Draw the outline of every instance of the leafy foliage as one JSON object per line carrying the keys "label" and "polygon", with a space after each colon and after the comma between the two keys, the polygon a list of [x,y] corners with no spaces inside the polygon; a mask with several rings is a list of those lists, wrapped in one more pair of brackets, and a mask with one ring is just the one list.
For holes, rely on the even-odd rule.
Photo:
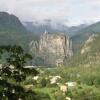
{"label": "leafy foliage", "polygon": [[[32,59],[31,55],[30,55],[26,53],[24,53],[24,50],[19,46],[13,45],[15,46],[0,46],[0,53],[3,54],[1,53],[6,52],[8,53],[8,57],[5,59],[5,63],[3,63],[0,69],[0,96],[1,96],[0,98],[4,100],[5,99],[9,100],[13,99],[14,100],[18,100],[19,98],[23,98],[21,99],[25,98],[25,97],[27,93],[31,94],[30,93],[34,94],[34,92],[27,91],[22,87],[20,86],[20,82],[21,82],[26,79],[27,75],[33,74],[31,75],[37,75],[38,73],[35,69],[31,70],[33,69],[26,68],[24,67],[27,59]],[[13,80],[13,82],[10,81]],[[25,100],[27,99],[23,99]]]}

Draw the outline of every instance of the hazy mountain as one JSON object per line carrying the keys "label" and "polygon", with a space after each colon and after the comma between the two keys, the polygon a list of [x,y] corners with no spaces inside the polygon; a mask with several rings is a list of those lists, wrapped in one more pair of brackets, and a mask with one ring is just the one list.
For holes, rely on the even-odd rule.
{"label": "hazy mountain", "polygon": [[77,35],[79,33],[77,32],[87,27],[89,25],[85,24],[81,24],[77,26],[72,26],[67,29],[69,30],[67,30],[71,37]]}
{"label": "hazy mountain", "polygon": [[27,32],[26,28],[25,28],[18,18],[19,17],[14,16],[16,15],[11,15],[5,12],[0,12],[0,45],[7,45],[11,44],[9,45],[14,44],[21,45],[27,48],[29,47],[27,46],[31,40],[34,40],[34,36],[35,38],[34,34],[31,33],[31,34]]}
{"label": "hazy mountain", "polygon": [[77,26],[75,26],[69,27],[65,25],[58,22],[55,22],[51,20],[44,20],[41,22],[42,21],[38,22],[40,21],[27,22],[23,22],[23,24],[27,29],[28,31],[33,32],[38,35],[42,35],[40,34],[44,33],[45,29],[46,30],[51,33],[55,33],[62,32],[68,35],[72,36],[76,34],[76,30],[77,31],[87,26],[84,24]]}
{"label": "hazy mountain", "polygon": [[33,32],[38,35],[42,35],[40,34],[44,33],[45,29],[46,30],[51,33],[58,32],[67,32],[65,31],[69,28],[67,26],[59,24],[60,23],[54,23],[50,20],[45,20],[42,22],[36,22],[38,21],[32,22],[25,22],[23,23],[24,25],[27,29],[28,30],[31,32]]}
{"label": "hazy mountain", "polygon": [[100,33],[100,22],[96,22],[98,23],[95,23],[86,27],[82,29],[77,31],[77,35],[74,37],[81,39],[82,40],[86,39],[92,34],[96,33]]}
{"label": "hazy mountain", "polygon": [[25,27],[24,27],[20,21],[16,16],[9,14],[5,12],[0,12],[0,32],[16,32],[25,33],[26,31]]}
{"label": "hazy mountain", "polygon": [[99,34],[100,32],[100,22],[96,22],[96,23],[90,25],[75,32],[76,34],[76,35],[72,37],[74,45],[74,47],[75,51],[76,51],[81,48],[85,41],[93,34]]}

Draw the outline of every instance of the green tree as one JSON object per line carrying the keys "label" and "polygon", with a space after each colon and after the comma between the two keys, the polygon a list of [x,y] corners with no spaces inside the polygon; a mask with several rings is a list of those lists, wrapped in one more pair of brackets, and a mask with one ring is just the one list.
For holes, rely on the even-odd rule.
{"label": "green tree", "polygon": [[[0,46],[0,57],[2,57],[2,54],[6,52],[7,53],[7,57],[5,57],[5,60],[3,64],[1,65],[0,70],[0,99],[3,100],[19,100],[20,97],[23,100],[27,100],[25,99],[28,94],[30,95],[31,94],[33,95],[33,94],[35,95],[35,93],[31,91],[26,91],[20,84],[22,81],[26,79],[27,75],[31,75],[30,74],[35,76],[36,75],[39,73],[34,69],[33,70],[28,68],[26,68],[24,67],[26,62],[27,62],[28,58],[30,60],[32,59],[31,55],[28,54],[24,52],[24,50],[19,46],[13,45],[15,46]],[[37,99],[33,98],[29,100],[34,100],[32,99],[36,100]],[[32,96],[34,97],[35,97],[35,96]]]}

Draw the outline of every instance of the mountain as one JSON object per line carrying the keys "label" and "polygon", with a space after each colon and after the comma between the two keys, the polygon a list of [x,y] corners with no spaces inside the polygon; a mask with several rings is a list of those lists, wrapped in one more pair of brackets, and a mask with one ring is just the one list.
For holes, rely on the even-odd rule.
{"label": "mountain", "polygon": [[25,27],[23,25],[19,19],[19,18],[14,15],[12,15],[6,12],[0,12],[0,45],[13,45],[14,44],[21,45],[25,48],[28,49],[29,42],[35,39],[36,38],[34,34],[33,33],[29,33]]}
{"label": "mountain", "polygon": [[79,31],[87,27],[89,25],[85,24],[81,24],[77,26],[73,26],[69,27],[67,31],[71,37],[76,36],[78,32]]}
{"label": "mountain", "polygon": [[69,64],[68,66],[75,66],[73,67],[78,66],[82,66],[89,67],[93,66],[91,67],[100,66],[100,34],[99,33],[97,34],[93,34],[86,40],[88,41],[85,41],[84,45],[82,47],[79,52],[76,53],[70,60],[69,62],[68,60]]}
{"label": "mountain", "polygon": [[20,21],[15,15],[9,14],[6,12],[0,12],[0,32],[5,32],[3,33],[8,32],[15,32],[19,33],[17,32],[21,33],[25,33],[26,31],[25,27],[24,27]]}
{"label": "mountain", "polygon": [[20,21],[15,15],[12,15],[6,12],[0,12],[0,45],[18,44],[21,42],[21,37],[27,33],[26,29],[25,28]]}
{"label": "mountain", "polygon": [[65,25],[58,22],[57,22],[50,20],[42,20],[44,21],[39,21],[27,22],[23,22],[23,24],[26,28],[28,31],[33,32],[39,36],[43,33],[44,33],[45,29],[46,30],[51,33],[56,33],[60,32],[61,33],[65,33],[67,35],[72,36],[76,34],[78,32],[75,32],[81,29],[86,27],[88,25],[82,24],[78,26],[75,26],[69,27]]}
{"label": "mountain", "polygon": [[28,30],[31,32],[33,32],[38,35],[40,36],[43,32],[44,34],[45,29],[46,30],[51,33],[62,32],[67,32],[65,31],[69,28],[67,26],[57,23],[52,22],[54,21],[48,20],[44,20],[41,22],[36,21],[30,22],[23,22],[23,24],[27,29]]}
{"label": "mountain", "polygon": [[[82,39],[83,40],[83,39],[87,39],[91,34],[94,34],[94,33],[100,33],[100,22],[97,22],[84,28],[83,28],[80,30],[77,31],[77,35],[75,37]],[[83,39],[82,38],[83,38]]]}
{"label": "mountain", "polygon": [[23,24],[29,32],[32,32],[36,35],[40,37],[44,32],[46,30],[51,33],[59,33],[57,32],[61,33],[65,33],[65,35],[67,35],[71,37],[72,37],[73,43],[73,49],[76,53],[78,47],[79,49],[80,47],[80,43],[79,42],[81,41],[77,41],[77,37],[79,37],[77,35],[79,31],[87,27],[89,25],[85,24],[81,24],[77,26],[73,26],[69,27],[58,22],[55,22],[51,20],[43,20],[42,22],[40,21],[27,22],[23,22]]}
{"label": "mountain", "polygon": [[35,59],[35,64],[40,66],[41,65],[45,65],[50,66],[57,65],[57,66],[62,64],[65,62],[63,61],[69,58],[73,55],[72,46],[72,42],[69,38],[69,36],[67,36],[62,33],[50,34],[52,33],[45,32],[42,36],[41,34],[40,40],[35,42],[31,42],[30,45],[31,51],[33,55],[36,55],[34,59]]}
{"label": "mountain", "polygon": [[76,35],[75,35],[72,37],[74,45],[74,51],[78,51],[78,49],[80,49],[84,44],[87,39],[93,34],[99,34],[100,32],[100,22],[96,22],[96,23],[90,25],[75,32]]}

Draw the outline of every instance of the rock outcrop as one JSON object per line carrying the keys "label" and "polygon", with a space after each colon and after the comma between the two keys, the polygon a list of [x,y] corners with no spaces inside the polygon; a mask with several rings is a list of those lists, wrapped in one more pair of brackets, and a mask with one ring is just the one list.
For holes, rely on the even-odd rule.
{"label": "rock outcrop", "polygon": [[[37,53],[39,57],[40,56],[44,59],[44,63],[49,64],[47,65],[52,65],[56,64],[58,66],[59,64],[63,64],[64,60],[72,56],[73,55],[72,46],[72,42],[69,38],[69,37],[64,35],[64,33],[55,34],[51,34],[47,32],[45,32],[40,38],[39,42],[37,42],[33,43],[33,46],[32,46],[33,48],[33,50],[34,48]],[[32,43],[30,44],[32,45]],[[32,49],[31,51],[33,51]]]}
{"label": "rock outcrop", "polygon": [[82,54],[89,52],[91,49],[91,45],[90,45],[95,39],[98,35],[96,34],[92,34],[85,43],[81,51],[81,55]]}

